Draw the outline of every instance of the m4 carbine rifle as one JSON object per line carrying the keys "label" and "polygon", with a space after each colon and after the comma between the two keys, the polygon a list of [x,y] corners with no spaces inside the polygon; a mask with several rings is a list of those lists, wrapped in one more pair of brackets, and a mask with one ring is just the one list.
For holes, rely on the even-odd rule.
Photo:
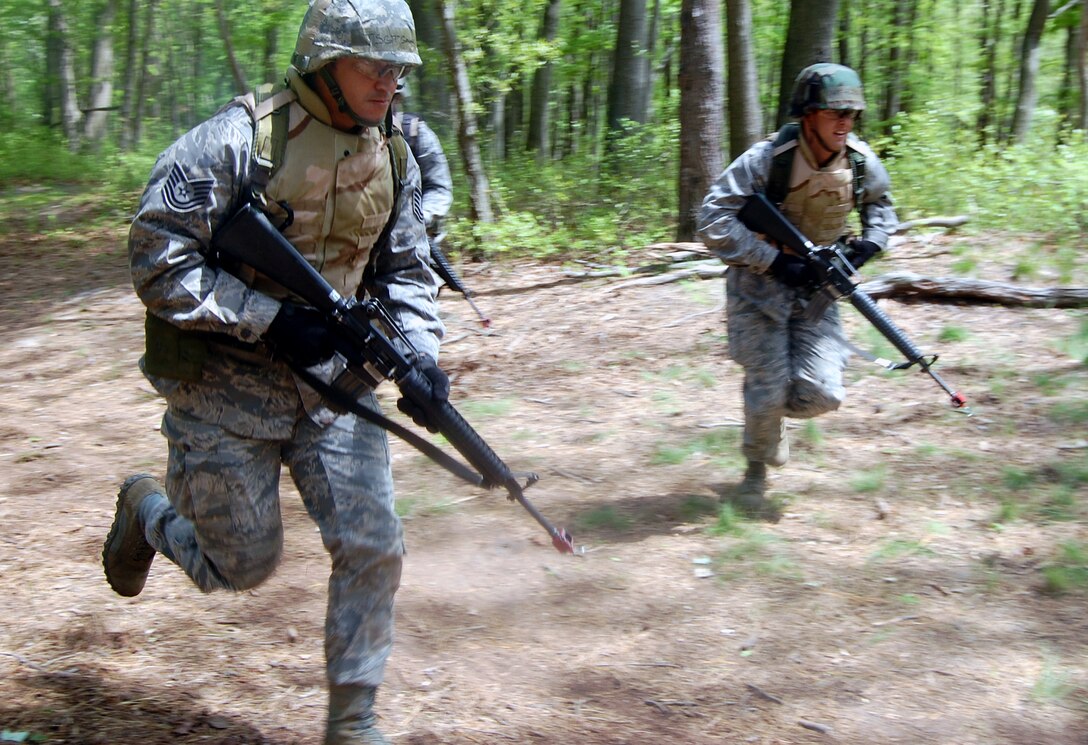
{"label": "m4 carbine rifle", "polygon": [[818,289],[834,300],[844,297],[906,358],[906,362],[895,365],[891,369],[903,369],[917,365],[935,381],[950,397],[952,406],[970,413],[966,406],[966,398],[960,393],[953,390],[931,367],[937,360],[937,355],[925,356],[877,305],[874,300],[858,288],[851,278],[857,272],[839,245],[815,247],[777,208],[763,193],[748,196],[737,217],[749,230],[766,236],[781,246],[786,247],[809,263],[820,278]]}
{"label": "m4 carbine rifle", "polygon": [[480,310],[472,298],[473,294],[465,285],[454,269],[451,263],[441,248],[441,244],[445,237],[445,233],[441,232],[433,236],[428,236],[430,255],[435,272],[451,290],[461,293],[480,319],[483,328],[489,328],[492,320]]}
{"label": "m4 carbine rifle", "polygon": [[[337,386],[325,384],[297,365],[291,365],[300,376],[334,404],[384,426],[424,451],[427,455],[468,482],[488,489],[504,487],[510,500],[517,500],[548,532],[556,549],[563,553],[575,551],[571,534],[549,523],[524,496],[523,490],[538,480],[537,474],[523,474],[525,485],[447,401],[435,402],[431,397],[431,387],[419,367],[419,355],[383,305],[375,299],[344,298],[298,252],[262,212],[247,203],[214,235],[213,246],[219,264],[229,271],[234,264],[242,264],[262,274],[328,316],[338,352],[347,362],[347,370],[373,389],[386,379],[395,382],[401,393],[426,413],[427,420],[471,465],[471,470],[407,429],[372,412]],[[405,352],[392,342],[387,333],[396,337]]]}

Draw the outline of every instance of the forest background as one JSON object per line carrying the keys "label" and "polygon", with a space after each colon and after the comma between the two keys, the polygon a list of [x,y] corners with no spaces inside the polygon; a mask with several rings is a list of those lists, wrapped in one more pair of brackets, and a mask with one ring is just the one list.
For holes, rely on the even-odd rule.
{"label": "forest background", "polygon": [[[424,65],[410,76],[408,109],[424,116],[444,141],[458,194],[448,228],[452,254],[480,258],[508,255],[563,259],[588,256],[605,263],[633,247],[693,236],[693,215],[709,184],[731,158],[782,123],[791,80],[805,64],[824,59],[854,66],[863,76],[869,106],[857,131],[877,148],[889,169],[901,219],[954,212],[969,215],[971,228],[1049,235],[1061,246],[1080,245],[1088,219],[1086,20],[1082,0],[1059,3],[1045,0],[728,0],[497,0],[461,2],[412,1]],[[242,91],[281,79],[295,41],[304,3],[285,0],[95,0],[9,0],[0,10],[0,182],[22,215],[33,216],[52,187],[79,188],[79,199],[129,211],[155,157],[165,145]],[[10,188],[28,183],[40,187],[18,196]]]}
{"label": "forest background", "polygon": [[[393,666],[382,700],[383,727],[406,744],[687,742],[1084,745],[1088,718],[1088,311],[1088,112],[1085,1],[989,0],[728,0],[413,2],[425,65],[410,76],[410,103],[441,135],[457,189],[447,247],[495,323],[483,331],[464,301],[443,294],[444,358],[465,416],[513,466],[542,473],[532,499],[589,550],[576,559],[556,555],[521,509],[457,484],[393,440],[399,505],[410,539]],[[325,699],[321,665],[327,556],[298,499],[283,500],[288,552],[273,582],[245,595],[201,595],[167,562],[156,563],[149,589],[133,600],[117,598],[102,580],[99,556],[117,485],[129,473],[163,468],[162,403],[139,373],[144,310],[131,289],[125,258],[126,228],[155,157],[169,142],[240,92],[283,76],[305,5],[301,0],[7,0],[0,4],[0,576],[2,625],[0,742],[318,743]],[[950,410],[926,376],[853,364],[841,412],[797,425],[790,464],[771,485],[790,510],[774,527],[737,519],[715,490],[741,474],[739,368],[726,356],[719,262],[709,261],[714,282],[649,283],[683,271],[648,277],[691,235],[693,209],[731,156],[777,127],[794,74],[819,58],[859,68],[870,104],[858,128],[888,165],[900,218],[967,217],[955,231],[913,227],[864,272],[873,283],[907,269],[938,278],[942,287],[990,282],[1010,301],[939,305],[883,295],[880,303],[970,399],[973,417]],[[895,354],[856,315],[843,314],[852,340],[887,357]],[[1041,302],[1017,307],[1033,287]]]}

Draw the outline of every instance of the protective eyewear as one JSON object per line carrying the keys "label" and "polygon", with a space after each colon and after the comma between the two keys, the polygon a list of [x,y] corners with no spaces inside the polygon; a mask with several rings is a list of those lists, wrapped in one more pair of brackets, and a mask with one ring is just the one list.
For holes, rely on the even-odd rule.
{"label": "protective eyewear", "polygon": [[375,79],[399,80],[407,75],[412,66],[407,65],[389,64],[366,58],[354,58],[351,65],[355,71],[365,76]]}
{"label": "protective eyewear", "polygon": [[826,119],[831,120],[843,120],[847,119],[855,121],[859,118],[861,111],[852,109],[833,110],[831,109],[820,109],[820,115]]}

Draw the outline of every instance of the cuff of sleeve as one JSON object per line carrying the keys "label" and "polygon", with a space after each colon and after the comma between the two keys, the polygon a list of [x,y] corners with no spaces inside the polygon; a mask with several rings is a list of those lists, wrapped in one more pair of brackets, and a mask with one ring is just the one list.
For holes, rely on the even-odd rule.
{"label": "cuff of sleeve", "polygon": [[256,291],[250,291],[243,314],[235,328],[235,336],[244,342],[251,343],[258,341],[266,332],[281,307],[280,301]]}

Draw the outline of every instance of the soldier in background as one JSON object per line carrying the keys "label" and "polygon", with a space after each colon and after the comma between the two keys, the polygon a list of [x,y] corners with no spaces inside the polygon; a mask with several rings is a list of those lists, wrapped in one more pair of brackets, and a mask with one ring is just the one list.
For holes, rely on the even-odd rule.
{"label": "soldier in background", "polygon": [[[744,478],[736,488],[721,495],[743,511],[774,522],[780,518],[779,507],[765,497],[767,468],[784,466],[789,456],[785,418],[812,418],[837,409],[844,399],[843,372],[849,353],[835,304],[811,304],[815,273],[806,261],[747,229],[736,216],[748,196],[763,192],[808,239],[820,246],[843,240],[847,257],[857,269],[882,251],[898,224],[889,191],[889,175],[872,150],[851,131],[866,106],[861,82],[854,69],[822,62],[805,68],[796,80],[789,113],[800,121],[788,123],[779,133],[751,147],[726,168],[705,198],[697,221],[700,237],[729,267],[727,274],[727,325],[730,356],[744,368],[743,396],[745,421],[742,451],[748,461]],[[856,208],[863,231],[859,237],[848,237],[847,219]]]}
{"label": "soldier in background", "polygon": [[462,294],[479,317],[483,326],[487,329],[491,320],[481,312],[472,298],[473,293],[467,288],[444,253],[442,246],[445,236],[441,223],[448,214],[453,202],[452,181],[449,165],[438,137],[420,116],[403,110],[410,93],[407,81],[403,80],[398,84],[394,102],[394,109],[406,141],[418,163],[422,181],[422,215],[427,231],[432,268],[443,282],[453,290]]}

